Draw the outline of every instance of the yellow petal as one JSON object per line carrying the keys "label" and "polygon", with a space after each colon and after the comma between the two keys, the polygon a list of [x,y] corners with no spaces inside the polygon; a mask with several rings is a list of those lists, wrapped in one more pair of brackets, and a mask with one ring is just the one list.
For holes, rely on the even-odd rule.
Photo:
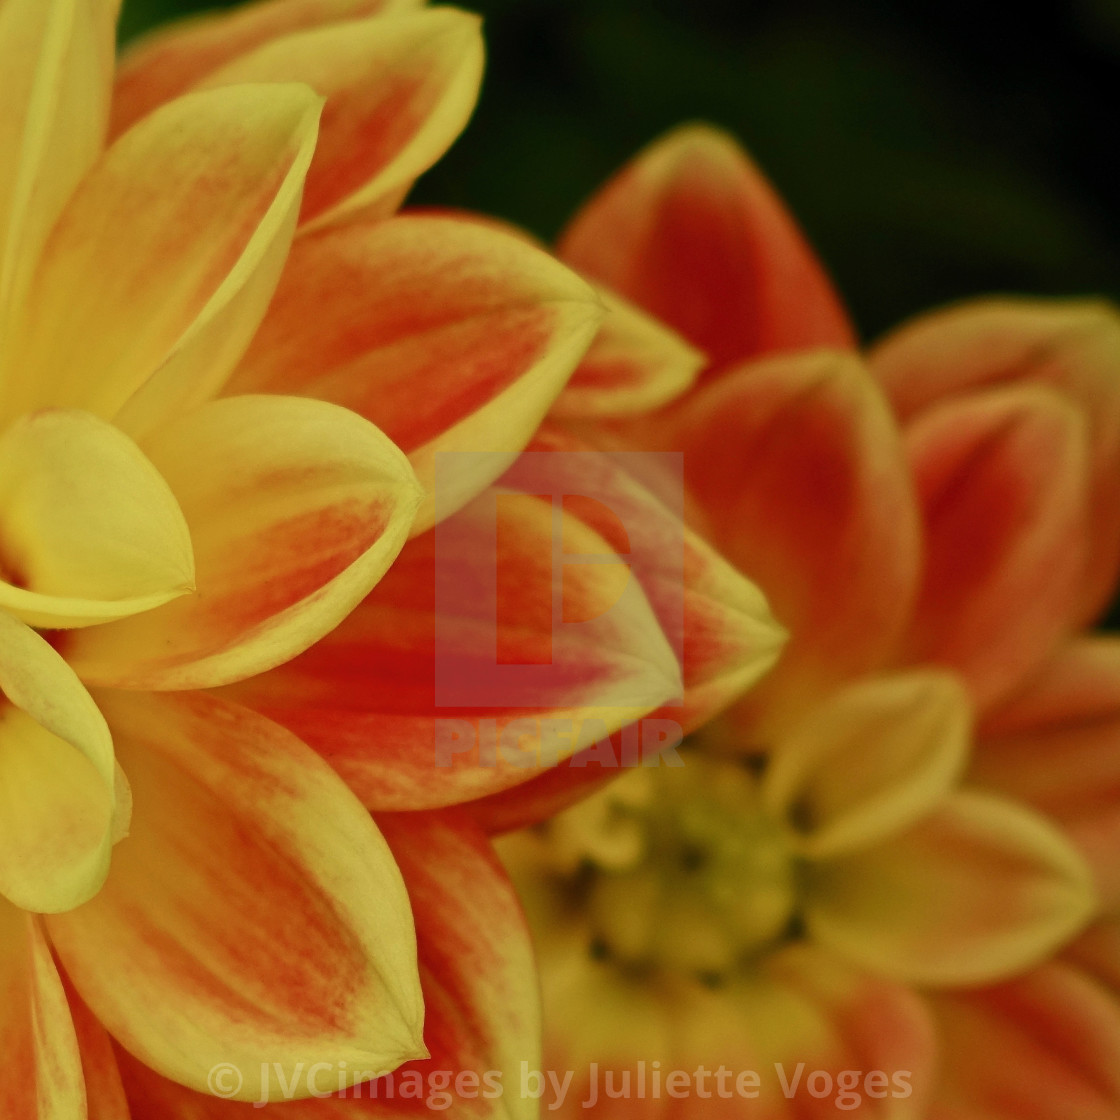
{"label": "yellow petal", "polygon": [[414,12],[332,24],[277,39],[234,61],[206,79],[205,87],[241,82],[304,81],[327,99],[314,160],[308,175],[302,215],[304,224],[320,226],[363,213],[381,213],[392,207],[417,176],[435,163],[459,134],[473,111],[482,75],[483,51],[479,17],[452,8],[441,7]]}
{"label": "yellow petal", "polygon": [[[20,381],[8,387],[7,415],[49,406],[80,407],[109,418],[151,377],[183,383],[160,387],[164,413],[202,399],[216,389],[248,343],[282,264],[316,134],[320,100],[303,85],[234,87],[186,96],[151,115],[117,142],[87,176],[51,234],[29,294],[26,320],[12,356]],[[170,359],[174,371],[159,370]]]}
{"label": "yellow petal", "polygon": [[833,855],[869,845],[917,821],[940,803],[964,771],[969,744],[970,712],[964,689],[953,675],[935,671],[916,671],[863,680],[844,688],[824,702],[776,744],[763,785],[763,794],[770,811],[786,818],[801,836],[801,850],[808,856]]}
{"label": "yellow petal", "polygon": [[284,397],[237,397],[211,402],[161,430],[146,450],[174,493],[189,524],[195,554],[196,591],[143,614],[70,634],[66,655],[85,681],[114,687],[172,689],[210,687],[261,672],[293,657],[337,625],[381,577],[405,541],[421,495],[406,458],[384,435],[362,418],[328,402]]}
{"label": "yellow petal", "polygon": [[0,893],[25,909],[46,913],[75,907],[95,893],[106,876],[113,834],[115,772],[112,740],[101,713],[65,661],[41,636],[0,610]]}
{"label": "yellow petal", "polygon": [[[234,1064],[244,1075],[239,1098],[256,1101],[263,1091],[279,1099],[287,1082],[303,1097],[317,1084],[302,1074],[313,1062],[327,1062],[333,1084],[345,1070],[351,1078],[426,1055],[420,1040],[422,1007],[413,924],[406,889],[387,846],[368,814],[327,765],[295,737],[248,711],[202,694],[180,697],[111,693],[100,696],[136,795],[132,834],[118,848],[111,877],[100,894],[83,908],[48,918],[50,936],[70,979],[92,1011],[123,1046],[163,1075],[205,1092],[207,1073],[220,1062]],[[273,1075],[262,1085],[262,1067]]]}
{"label": "yellow petal", "polygon": [[[114,56],[114,32],[119,0],[7,0],[0,8],[0,147],[4,155],[0,168],[0,334],[5,332],[46,237],[70,195],[101,150],[106,126]],[[7,367],[7,377],[19,375],[18,367]]]}
{"label": "yellow petal", "polygon": [[1095,901],[1090,870],[1064,835],[1040,816],[1009,801],[971,792],[952,795],[943,807],[909,831],[867,851],[813,865],[808,881],[805,918],[810,933],[846,958],[874,972],[913,983],[932,985],[971,985],[988,983],[1014,975],[1040,962],[1073,937],[1091,916]]}
{"label": "yellow petal", "polygon": [[165,481],[132,441],[113,426],[85,412],[47,410],[24,417],[0,436],[0,605],[33,625],[53,628],[88,625],[148,610],[188,591],[193,586],[194,570],[189,532],[181,511]]}

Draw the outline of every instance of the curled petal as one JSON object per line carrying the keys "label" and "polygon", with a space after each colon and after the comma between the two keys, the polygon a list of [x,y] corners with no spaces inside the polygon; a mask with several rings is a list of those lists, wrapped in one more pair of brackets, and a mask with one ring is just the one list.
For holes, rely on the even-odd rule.
{"label": "curled petal", "polygon": [[977,702],[983,707],[1015,687],[1048,656],[1075,623],[1076,602],[1084,572],[1087,465],[1083,418],[1052,390],[1027,386],[997,389],[980,396],[950,401],[926,413],[907,430],[907,443],[924,516],[927,541],[925,576],[907,645],[912,660],[944,663],[962,672]]}
{"label": "curled petal", "polygon": [[972,764],[973,779],[1028,804],[1058,821],[1092,866],[1105,905],[1113,909],[1120,904],[1120,867],[1115,856],[1120,838],[1120,641],[1109,636],[1078,639],[1061,650],[1020,692],[985,718]]}
{"label": "curled petal", "polygon": [[82,408],[104,417],[113,417],[137,390],[155,394],[147,379],[159,382],[158,399],[142,402],[145,424],[207,397],[224,379],[250,339],[278,276],[292,232],[304,176],[314,147],[321,102],[307,87],[297,85],[232,87],[192,94],[163,107],[115,143],[83,181],[53,230],[31,287],[23,332],[13,343],[13,360],[20,370],[19,393],[10,385],[6,406],[11,414],[56,405]]}
{"label": "curled petal", "polygon": [[861,363],[853,356],[821,351],[751,364],[704,388],[674,411],[675,447],[684,452],[685,478],[706,519],[709,539],[731,562],[763,589],[778,620],[791,631],[791,639],[776,669],[747,702],[753,723],[759,712],[790,708],[800,715],[805,688],[817,690],[883,664],[894,649],[910,611],[917,580],[920,551],[917,513],[898,432],[877,388]]}
{"label": "curled petal", "polygon": [[414,179],[438,160],[466,124],[476,100],[484,63],[479,17],[451,8],[435,8],[355,22],[338,23],[277,39],[210,75],[205,84],[210,86],[241,82],[303,81],[326,98],[319,138],[305,189],[301,222],[315,226],[394,209],[399,195],[410,187]]}
{"label": "curled petal", "polygon": [[1115,1000],[1083,973],[1060,962],[1048,962],[1024,976],[990,988],[966,992],[940,994],[932,1000],[943,1054],[937,1096],[932,1114],[937,1120],[1016,1120],[1024,1115],[1036,1120],[1065,1120],[1074,1116],[1088,1120],[1111,1120],[1120,1109],[1120,1013]]}
{"label": "curled petal", "polygon": [[905,424],[948,398],[993,387],[1036,382],[1062,394],[1087,423],[1091,478],[1088,568],[1079,588],[1078,621],[1087,621],[1109,600],[1120,566],[1120,314],[1113,305],[1093,300],[977,299],[919,317],[877,343],[868,359]]}
{"label": "curled petal", "polygon": [[197,590],[143,615],[73,632],[67,642],[66,655],[85,681],[133,689],[182,689],[215,686],[264,670],[295,655],[336,625],[384,573],[405,541],[420,495],[405,457],[367,421],[327,402],[280,397],[239,397],[211,402],[161,430],[147,452],[174,492],[189,525],[194,546]]}
{"label": "curled petal", "polygon": [[[504,470],[527,442],[562,388],[597,330],[602,311],[593,291],[575,275],[521,238],[481,225],[443,217],[411,216],[374,224],[362,223],[299,238],[266,321],[226,391],[306,394],[334,401],[366,415],[407,453],[430,496],[437,453],[467,451],[454,475],[445,477],[439,504],[448,514],[479,493]],[[430,499],[418,515],[413,534],[433,525],[435,508]]]}
{"label": "curled petal", "polygon": [[187,92],[223,66],[265,44],[280,37],[338,21],[355,20],[380,13],[399,12],[421,6],[424,0],[268,0],[213,13],[163,25],[134,41],[127,48],[117,68],[112,107],[111,130],[115,137],[160,105]]}
{"label": "curled petal", "polygon": [[845,687],[813,709],[809,717],[776,744],[763,781],[763,796],[771,811],[785,817],[802,837],[801,850],[810,857],[832,856],[883,840],[933,810],[955,784],[966,764],[971,722],[967,697],[955,677],[947,673],[920,671],[864,680]]}
{"label": "curled petal", "polygon": [[[107,875],[117,801],[113,741],[99,709],[62,657],[37,633],[0,610],[0,803],[0,894],[30,911],[53,912],[79,905],[97,891]],[[128,799],[121,799],[122,828]]]}
{"label": "curled petal", "polygon": [[561,257],[654,314],[707,354],[714,370],[768,353],[824,346],[847,348],[854,344],[852,327],[820,263],[769,183],[732,138],[710,126],[683,126],[652,144],[600,191],[573,221],[559,243]]}
{"label": "curled petal", "polygon": [[0,604],[32,625],[43,627],[79,626],[106,621],[151,609],[191,590],[194,582],[193,556],[187,524],[166,482],[131,440],[115,427],[85,412],[50,410],[23,417],[0,436]]}
{"label": "curled petal", "polygon": [[64,989],[38,920],[0,899],[0,1040],[9,1074],[0,1081],[0,1115],[25,1120],[68,1120],[86,1115],[82,1063]]}
{"label": "curled petal", "polygon": [[[679,665],[646,596],[608,543],[569,512],[555,525],[552,503],[527,494],[489,492],[429,533],[410,542],[379,586],[337,629],[298,658],[268,674],[237,685],[230,694],[295,731],[330,761],[369,807],[378,810],[432,808],[464,801],[514,786],[680,694]],[[605,562],[553,565],[557,527],[568,545]]]}
{"label": "curled petal", "polygon": [[692,387],[706,361],[706,357],[673,331],[608,289],[600,287],[599,294],[606,308],[606,317],[592,345],[553,407],[550,415],[560,419],[591,419],[640,414],[659,408],[683,394]]}
{"label": "curled petal", "polygon": [[[238,1065],[244,1078],[239,1099],[281,1098],[285,1082],[310,1092],[297,1072],[312,1062],[327,1062],[336,1077],[369,1069],[384,1071],[424,1053],[420,1038],[421,1008],[412,920],[406,893],[392,856],[368,814],[314,753],[280,728],[245,710],[205,695],[169,697],[106,694],[100,697],[133,787],[135,806],[131,835],[119,847],[112,874],[99,896],[82,908],[48,918],[51,939],[76,990],[116,1040],[158,1072],[195,1088],[205,1088],[207,1072],[220,1061]],[[262,1068],[279,1072],[263,1084]]]}
{"label": "curled petal", "polygon": [[1089,918],[1096,903],[1089,870],[1063,833],[1042,818],[1010,801],[972,792],[953,794],[940,808],[912,829],[864,852],[818,862],[811,869],[805,917],[810,933],[841,955],[874,972],[908,982],[929,985],[967,985],[987,983],[1018,973],[1042,960],[1075,935]]}
{"label": "curled petal", "polygon": [[[0,331],[7,332],[9,321],[47,237],[73,190],[100,153],[106,126],[114,57],[114,33],[119,0],[7,0],[0,9],[0,103],[5,107],[0,122],[0,149],[6,153],[0,172]],[[17,365],[1,371],[9,378],[26,375]]]}

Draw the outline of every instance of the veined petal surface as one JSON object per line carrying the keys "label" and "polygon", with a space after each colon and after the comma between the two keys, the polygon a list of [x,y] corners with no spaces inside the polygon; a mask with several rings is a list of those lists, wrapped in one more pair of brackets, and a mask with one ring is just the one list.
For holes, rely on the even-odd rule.
{"label": "veined petal surface", "polygon": [[405,889],[391,854],[369,816],[326,765],[293,736],[253,713],[205,695],[169,697],[101,693],[98,698],[114,731],[119,755],[133,785],[135,804],[131,836],[118,847],[111,877],[96,898],[77,910],[48,918],[50,937],[77,991],[114,1037],[155,1071],[202,1090],[209,1070],[218,1062],[233,1062],[245,1075],[239,1099],[284,1095],[279,1077],[262,1086],[261,1068],[277,1068],[307,1096],[296,1066],[322,1060],[338,1070],[387,1069],[424,1053],[420,1038],[422,1012],[412,919]]}
{"label": "veined petal surface", "polygon": [[[240,312],[263,312],[290,237],[303,179],[315,142],[320,100],[305,85],[235,86],[185,96],[151,115],[112,146],[83,181],[52,232],[28,294],[27,309],[11,355],[20,380],[9,385],[5,407],[9,416],[50,406],[79,407],[110,419],[169,358],[179,363],[176,375],[188,383],[171,387],[171,411],[209,395],[235,362],[258,324],[249,314],[233,315],[216,336],[207,326],[231,304]],[[263,296],[254,280],[258,267],[266,271]],[[236,296],[246,286],[253,291],[247,305]]]}
{"label": "veined petal surface", "polygon": [[285,397],[239,397],[214,401],[161,429],[147,451],[182,507],[194,544],[197,590],[148,613],[72,633],[66,647],[67,658],[86,681],[115,687],[164,690],[215,686],[265,670],[297,654],[335,626],[382,576],[406,539],[420,495],[405,456],[366,420],[327,402]]}
{"label": "veined petal surface", "polygon": [[299,237],[267,318],[225,391],[307,394],[350,407],[373,421],[408,454],[429,496],[413,527],[414,535],[433,525],[436,514],[430,495],[437,452],[494,452],[472,458],[440,494],[441,509],[449,513],[478,494],[516,458],[560,392],[595,334],[602,312],[593,290],[568,270],[521,238],[475,223],[418,214]]}

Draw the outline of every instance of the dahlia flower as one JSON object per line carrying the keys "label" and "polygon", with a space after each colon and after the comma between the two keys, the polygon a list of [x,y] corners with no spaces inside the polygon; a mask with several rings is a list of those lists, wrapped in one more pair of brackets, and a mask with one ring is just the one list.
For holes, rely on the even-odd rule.
{"label": "dahlia flower", "polygon": [[[279,0],[157,34],[132,50],[114,77],[114,0],[4,0],[0,5],[0,82],[4,85],[0,201],[0,1033],[6,1064],[0,1114],[21,1117],[127,1116],[123,1077],[257,1101],[315,1093],[306,1068],[324,1062],[337,1089],[433,1051],[499,1066],[532,1028],[531,970],[513,899],[476,825],[451,810],[374,820],[328,761],[297,736],[218,690],[275,668],[330,632],[378,583],[407,541],[453,513],[484,491],[526,444],[590,341],[601,315],[598,298],[568,270],[516,238],[445,218],[391,215],[413,179],[439,156],[469,117],[482,67],[477,19],[453,9],[364,0]],[[645,664],[648,709],[674,689],[675,663],[644,599],[630,628],[612,634],[618,659]],[[443,452],[483,452],[435,494],[435,458]],[[431,626],[431,604],[415,603],[415,633]],[[207,1080],[218,1064],[237,1069],[238,1082]],[[594,601],[596,580],[590,570],[580,587]]]}
{"label": "dahlia flower", "polygon": [[660,409],[584,412],[562,395],[557,406],[600,446],[682,451],[693,527],[763,590],[791,637],[772,674],[687,739],[682,768],[634,771],[605,786],[603,771],[565,765],[480,810],[493,828],[528,821],[594,792],[553,819],[502,840],[502,850],[525,899],[543,975],[546,1067],[558,1072],[541,1097],[557,1115],[712,1117],[862,1114],[945,1117],[1114,1117],[1120,1107],[1120,974],[1116,928],[1120,680],[1118,643],[1082,632],[1114,590],[1120,553],[1120,317],[1103,303],[979,300],[917,319],[863,354],[832,286],[776,194],[729,137],[699,125],[674,132],[638,157],[582,209],[559,244],[562,259],[671,326],[710,360],[691,387]]}

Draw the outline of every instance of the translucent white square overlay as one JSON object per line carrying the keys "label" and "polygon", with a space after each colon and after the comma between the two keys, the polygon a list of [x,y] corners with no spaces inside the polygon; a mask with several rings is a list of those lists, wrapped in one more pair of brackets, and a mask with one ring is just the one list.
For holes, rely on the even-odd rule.
{"label": "translucent white square overlay", "polygon": [[[438,452],[434,457],[434,499],[437,521],[434,546],[435,612],[434,700],[436,707],[471,708],[552,707],[571,664],[511,664],[498,662],[498,495],[521,493],[552,500],[552,529],[549,540],[553,645],[571,649],[580,628],[588,628],[593,620],[565,621],[562,616],[564,570],[578,564],[624,564],[630,571],[618,599],[602,614],[634,605],[633,596],[648,598],[646,590],[656,569],[656,618],[670,647],[682,665],[684,608],[683,455],[672,452],[590,452],[535,451],[522,453],[495,483],[469,505],[471,523],[493,525],[493,531],[471,533],[476,546],[467,557],[462,546],[465,514],[456,510],[463,478],[501,471],[509,464],[509,454],[493,452]],[[630,545],[627,553],[565,553],[562,530],[565,498],[589,499],[602,505],[617,521]],[[610,705],[649,711],[648,696],[627,694],[625,687],[612,690]],[[473,645],[469,658],[462,655],[463,618],[470,618]],[[619,495],[614,473],[604,466],[620,468],[631,481]],[[660,505],[665,512],[651,517],[652,505]],[[666,699],[668,705],[680,704],[681,696]]]}

